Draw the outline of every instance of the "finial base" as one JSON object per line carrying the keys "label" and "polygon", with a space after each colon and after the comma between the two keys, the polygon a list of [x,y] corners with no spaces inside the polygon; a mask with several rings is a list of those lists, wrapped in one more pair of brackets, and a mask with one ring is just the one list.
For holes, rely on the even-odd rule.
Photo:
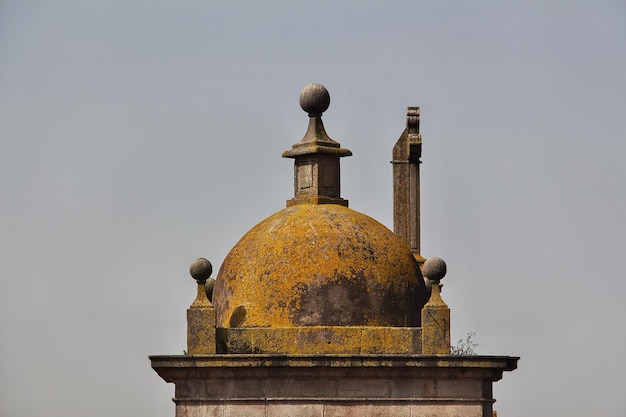
{"label": "finial base", "polygon": [[216,311],[207,296],[205,285],[207,279],[197,279],[197,295],[195,300],[187,311],[187,354],[192,355],[216,354]]}
{"label": "finial base", "polygon": [[325,204],[336,204],[348,207],[348,200],[340,198],[335,198],[320,196],[299,196],[286,201],[286,206],[289,207],[296,205],[305,204],[312,204],[316,205]]}
{"label": "finial base", "polygon": [[432,291],[430,299],[422,309],[422,354],[450,354],[450,310],[440,295],[442,284],[435,280],[432,284]]}
{"label": "finial base", "polygon": [[216,353],[216,310],[212,307],[192,307],[187,310],[187,354],[192,355],[204,355]]}

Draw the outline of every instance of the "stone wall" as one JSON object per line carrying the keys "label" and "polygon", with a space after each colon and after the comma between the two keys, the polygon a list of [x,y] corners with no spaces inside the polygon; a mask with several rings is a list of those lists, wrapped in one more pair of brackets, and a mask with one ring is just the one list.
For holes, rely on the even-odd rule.
{"label": "stone wall", "polygon": [[168,356],[152,357],[152,366],[165,380],[175,384],[176,417],[233,417],[237,416],[256,417],[407,417],[412,416],[429,417],[492,417],[492,383],[502,378],[502,372],[515,369],[518,358],[485,356],[401,355],[206,355],[202,356]]}

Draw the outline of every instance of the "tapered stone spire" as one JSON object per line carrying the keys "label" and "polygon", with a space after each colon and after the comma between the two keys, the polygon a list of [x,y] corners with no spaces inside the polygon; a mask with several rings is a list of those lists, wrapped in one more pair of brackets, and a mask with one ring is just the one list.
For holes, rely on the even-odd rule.
{"label": "tapered stone spire", "polygon": [[287,202],[287,206],[302,204],[338,204],[348,206],[348,201],[340,198],[340,167],[339,158],[352,155],[349,150],[341,148],[339,143],[330,138],[326,132],[321,118],[322,114],[328,107],[330,103],[329,93],[323,85],[314,83],[305,86],[300,95],[300,104],[302,109],[309,114],[309,124],[305,136],[289,150],[284,152],[282,156],[295,159],[294,168],[294,198]]}

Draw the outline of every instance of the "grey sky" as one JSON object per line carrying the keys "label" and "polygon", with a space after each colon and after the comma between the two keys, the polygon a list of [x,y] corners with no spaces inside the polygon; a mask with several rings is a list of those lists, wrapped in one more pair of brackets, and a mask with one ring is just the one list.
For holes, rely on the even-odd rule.
{"label": "grey sky", "polygon": [[443,295],[452,310],[453,339],[475,331],[479,354],[521,355],[520,368],[495,384],[496,409],[501,417],[560,416],[623,416],[626,411],[621,355],[626,349],[623,258],[626,232],[626,122],[626,3],[619,1],[453,1],[337,2],[77,1],[4,1],[0,2],[0,275],[0,415],[14,417],[173,416],[173,389],[150,370],[148,354],[181,354],[185,346],[185,310],[195,297],[195,286],[186,269],[197,256],[207,257],[217,269],[228,251],[250,227],[284,206],[292,191],[292,161],[280,157],[306,130],[307,116],[298,106],[299,90],[309,82],[322,82],[331,93],[331,106],[323,117],[328,134],[355,154],[342,160],[342,195],[352,206],[391,227],[391,149],[404,127],[406,106],[421,106],[424,143],[422,173],[423,255],[443,257],[449,265]]}

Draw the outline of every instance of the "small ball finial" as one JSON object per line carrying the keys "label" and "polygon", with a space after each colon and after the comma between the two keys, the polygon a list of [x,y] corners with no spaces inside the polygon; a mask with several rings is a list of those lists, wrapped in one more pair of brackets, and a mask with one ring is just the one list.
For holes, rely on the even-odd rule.
{"label": "small ball finial", "polygon": [[207,259],[203,258],[198,258],[191,264],[190,269],[190,273],[193,278],[197,281],[204,282],[209,279],[213,269],[211,263]]}
{"label": "small ball finial", "polygon": [[323,85],[316,83],[310,83],[301,90],[299,102],[302,109],[309,114],[310,117],[321,116],[323,112],[328,109],[330,102],[330,96],[328,90]]}
{"label": "small ball finial", "polygon": [[446,263],[442,258],[433,257],[426,260],[423,265],[423,269],[424,273],[429,280],[435,282],[439,282],[446,275],[447,269]]}

